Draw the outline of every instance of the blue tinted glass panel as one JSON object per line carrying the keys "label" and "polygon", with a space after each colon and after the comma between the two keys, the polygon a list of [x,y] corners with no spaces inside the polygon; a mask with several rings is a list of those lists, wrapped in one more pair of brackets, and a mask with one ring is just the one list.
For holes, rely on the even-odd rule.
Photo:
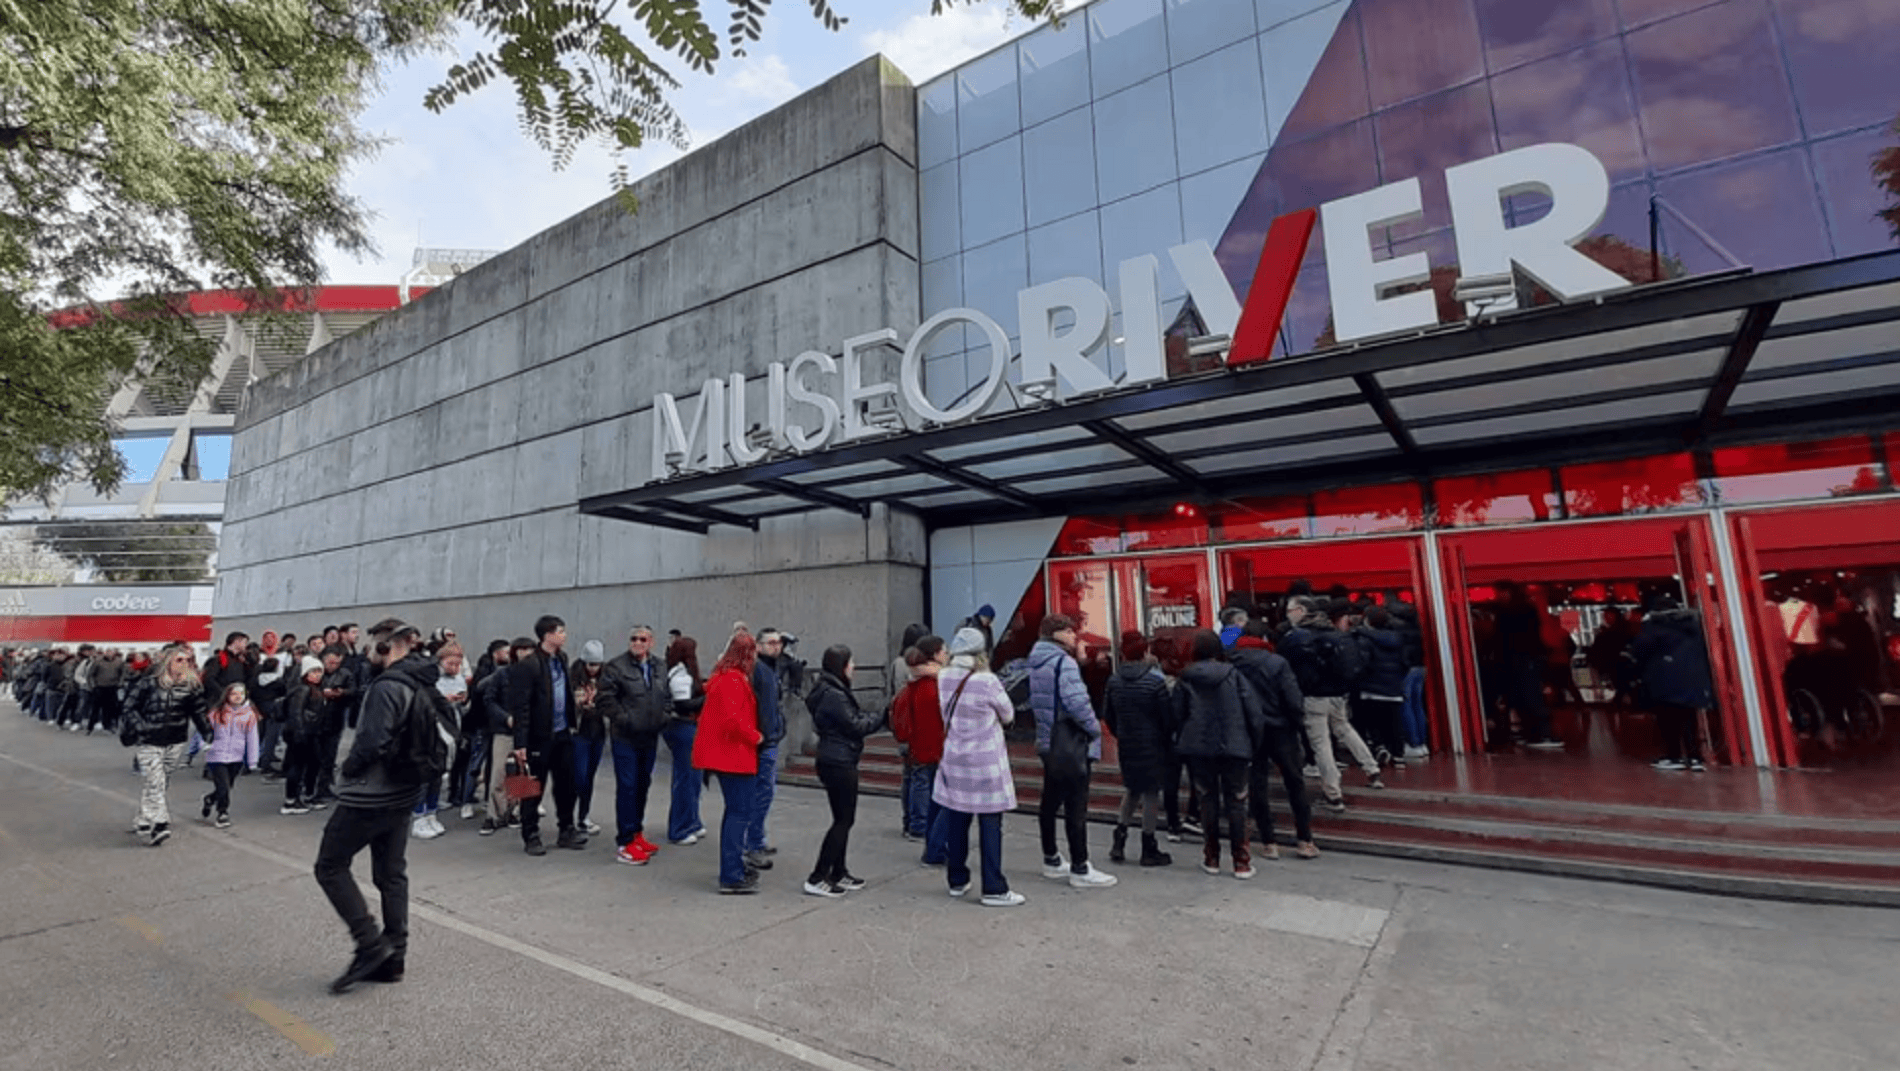
{"label": "blue tinted glass panel", "polygon": [[1028,237],[1029,275],[1031,285],[1069,277],[1083,277],[1101,284],[1104,280],[1101,255],[1101,240],[1097,212],[1091,211],[1030,231]]}
{"label": "blue tinted glass panel", "polygon": [[921,220],[921,257],[927,261],[956,253],[961,247],[958,163],[954,160],[921,172],[919,178],[919,208]]}
{"label": "blue tinted glass panel", "polygon": [[938,408],[951,408],[969,385],[966,354],[960,353],[928,357],[924,360],[924,394]]}
{"label": "blue tinted glass panel", "polygon": [[1616,32],[1618,25],[1612,0],[1475,0],[1487,66],[1493,73],[1602,39]]}
{"label": "blue tinted glass panel", "polygon": [[1179,64],[1252,37],[1255,31],[1253,0],[1167,0],[1167,30],[1171,57],[1174,64]]}
{"label": "blue tinted glass panel", "polygon": [[1484,63],[1472,0],[1360,0],[1358,10],[1364,23],[1371,96],[1376,108],[1419,97],[1476,79],[1484,74]]}
{"label": "blue tinted glass panel", "polygon": [[[1828,259],[1829,248],[1805,151],[1796,148],[1663,180],[1657,186],[1660,195],[1744,263],[1759,271]],[[1663,225],[1666,244],[1691,273],[1723,269],[1731,266],[1687,228],[1665,215]]]}
{"label": "blue tinted glass panel", "polygon": [[919,169],[927,169],[952,159],[957,155],[956,85],[954,76],[946,76],[930,83],[918,91],[918,107]]}
{"label": "blue tinted glass panel", "polygon": [[993,318],[1014,338],[1019,334],[1016,294],[1027,286],[1027,260],[1024,236],[1019,234],[989,245],[967,251],[963,257],[965,305],[982,311]]}
{"label": "blue tinted glass panel", "polygon": [[1812,136],[1893,120],[1900,112],[1900,4],[1887,0],[1776,0],[1781,32],[1804,123]]}
{"label": "blue tinted glass panel", "polygon": [[1037,226],[1097,206],[1096,166],[1093,115],[1087,107],[1072,111],[1026,131],[1023,138],[1023,146],[1029,226]]}
{"label": "blue tinted glass panel", "polygon": [[228,434],[195,433],[193,437],[193,448],[198,470],[198,479],[206,481],[225,481],[229,476],[232,436]]}
{"label": "blue tinted glass panel", "polygon": [[1211,246],[1218,245],[1259,168],[1263,156],[1256,156],[1182,179],[1180,183],[1184,240],[1204,239]]}
{"label": "blue tinted glass panel", "polygon": [[1712,0],[1617,0],[1623,22],[1626,27],[1634,27],[1677,15],[1709,4]]}
{"label": "blue tinted glass panel", "polygon": [[1178,186],[1169,185],[1102,208],[1101,219],[1104,269],[1113,276],[1118,273],[1120,261],[1152,253],[1160,260],[1160,292],[1164,299],[1181,295],[1186,291],[1166,252],[1181,241],[1181,215]]}
{"label": "blue tinted glass panel", "polygon": [[1340,0],[1269,30],[1259,37],[1268,106],[1270,134],[1276,142],[1297,140],[1367,115],[1370,110],[1358,17],[1346,0]]}
{"label": "blue tinted glass panel", "polygon": [[1085,19],[1069,19],[1061,27],[1045,26],[1026,37],[1018,44],[1022,117],[1025,125],[1033,125],[1087,103],[1090,99],[1090,79],[1088,65],[1088,41]]}
{"label": "blue tinted glass panel", "polygon": [[1645,170],[1645,157],[1620,41],[1611,40],[1519,67],[1491,79],[1500,144],[1503,151],[1554,141],[1577,143],[1601,158],[1614,181],[1641,176]]}
{"label": "blue tinted glass panel", "polygon": [[1090,57],[1094,96],[1098,99],[1161,72],[1167,67],[1168,55],[1162,0],[1100,0],[1086,8],[1090,40]]}
{"label": "blue tinted glass panel", "polygon": [[1244,41],[1179,67],[1172,72],[1174,127],[1178,164],[1181,174],[1194,174],[1241,157],[1262,152],[1267,148],[1267,114],[1263,93],[1258,49],[1254,41]]}
{"label": "blue tinted glass panel", "polygon": [[1813,151],[1814,165],[1828,212],[1834,256],[1841,257],[1892,249],[1899,243],[1891,226],[1877,214],[1893,205],[1893,198],[1875,183],[1870,166],[1875,154],[1900,145],[1900,137],[1878,129],[1815,144]]}
{"label": "blue tinted glass panel", "polygon": [[[963,306],[962,276],[962,257],[952,256],[922,265],[920,272],[922,316],[927,318],[946,309]],[[948,326],[935,334],[927,350],[929,356],[938,356],[962,351],[965,346],[963,324]]]}
{"label": "blue tinted glass panel", "polygon": [[1021,122],[1018,105],[1017,62],[1014,48],[1003,48],[967,65],[957,71],[958,123],[960,150],[966,154],[977,148],[997,141],[1020,130]]}
{"label": "blue tinted glass panel", "polygon": [[1798,135],[1792,97],[1771,31],[1766,0],[1733,0],[1632,32],[1625,38],[1635,66],[1637,93],[1652,166],[1661,171],[1723,158],[1791,140]]}
{"label": "blue tinted glass panel", "polygon": [[960,177],[963,239],[966,245],[979,245],[1025,228],[1021,137],[1012,137],[994,145],[965,155],[960,162]]}
{"label": "blue tinted glass panel", "polygon": [[1265,30],[1304,15],[1319,7],[1325,6],[1332,0],[1254,0],[1256,24],[1259,29]]}
{"label": "blue tinted glass panel", "polygon": [[1172,110],[1169,78],[1159,77],[1097,101],[1094,110],[1096,149],[1097,184],[1101,200],[1107,203],[1173,180],[1177,174],[1172,131]]}

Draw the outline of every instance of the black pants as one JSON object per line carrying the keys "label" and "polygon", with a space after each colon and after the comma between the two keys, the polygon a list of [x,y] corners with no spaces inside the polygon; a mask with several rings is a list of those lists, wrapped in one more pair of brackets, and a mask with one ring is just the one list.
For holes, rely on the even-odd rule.
{"label": "black pants", "polygon": [[106,687],[94,690],[94,720],[109,732],[117,730],[121,709],[117,687]]}
{"label": "black pants", "polygon": [[1189,771],[1200,792],[1204,838],[1204,860],[1210,864],[1218,864],[1221,839],[1226,839],[1236,869],[1244,869],[1250,862],[1247,822],[1249,795],[1249,760],[1241,758],[1190,758]]}
{"label": "black pants", "polygon": [[314,798],[334,798],[334,782],[335,770],[342,732],[338,730],[324,732],[315,742],[314,760],[316,764]]}
{"label": "black pants", "polygon": [[1403,700],[1359,696],[1354,701],[1355,723],[1374,751],[1382,747],[1394,756],[1403,757],[1406,744],[1402,722]]}
{"label": "black pants", "polygon": [[1694,708],[1673,704],[1658,704],[1651,706],[1658,721],[1665,757],[1682,761],[1699,761],[1701,757],[1697,712]]}
{"label": "black pants", "polygon": [[1080,778],[1062,778],[1051,773],[1045,756],[1044,761],[1044,779],[1038,813],[1042,851],[1046,862],[1060,856],[1056,836],[1056,820],[1059,810],[1063,815],[1070,855],[1071,872],[1085,873],[1088,861],[1087,830],[1086,826],[1089,795],[1089,774],[1086,770]]}
{"label": "black pants", "polygon": [[1508,707],[1517,714],[1520,730],[1527,743],[1550,739],[1551,719],[1543,694],[1542,659],[1531,656],[1520,656],[1503,665],[1503,696]]}
{"label": "black pants", "polygon": [[816,764],[816,771],[826,793],[832,820],[823,840],[818,858],[809,878],[812,883],[832,883],[847,875],[846,856],[850,831],[855,822],[859,790],[859,771],[856,764],[821,761]]}
{"label": "black pants", "polygon": [[284,787],[285,802],[308,801],[316,796],[319,765],[318,760],[318,742],[304,739],[287,738],[283,765]]}
{"label": "black pants", "polygon": [[1303,759],[1299,742],[1306,735],[1297,728],[1269,729],[1250,769],[1250,804],[1254,822],[1263,843],[1273,844],[1273,836],[1269,784],[1272,770],[1276,768],[1294,818],[1297,839],[1302,842],[1312,841],[1312,811],[1306,781],[1302,774]]}
{"label": "black pants", "polygon": [[571,733],[561,732],[551,738],[545,752],[539,756],[530,756],[530,769],[543,788],[543,795],[521,801],[521,826],[524,843],[540,840],[540,820],[541,806],[551,782],[554,799],[557,830],[564,834],[574,829],[577,793],[574,745]]}
{"label": "black pants", "polygon": [[209,763],[205,765],[214,786],[208,797],[217,813],[226,813],[229,809],[231,787],[242,768],[242,763]]}
{"label": "black pants", "polygon": [[[401,958],[406,950],[408,926],[408,885],[406,873],[406,848],[410,835],[412,816],[410,807],[370,809],[340,804],[331,814],[325,828],[314,869],[316,880],[351,934],[359,950],[372,946],[380,938],[387,941],[395,957]],[[351,862],[366,846],[370,852],[372,881],[381,894],[382,924],[378,925],[350,871]]]}

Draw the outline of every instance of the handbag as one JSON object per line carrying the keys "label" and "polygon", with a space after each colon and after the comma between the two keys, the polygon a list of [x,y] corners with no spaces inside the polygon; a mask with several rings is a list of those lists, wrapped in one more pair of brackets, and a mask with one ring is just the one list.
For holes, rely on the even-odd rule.
{"label": "handbag", "polygon": [[1050,747],[1046,761],[1047,771],[1050,777],[1068,780],[1082,780],[1089,773],[1091,737],[1076,720],[1058,715],[1052,726]]}

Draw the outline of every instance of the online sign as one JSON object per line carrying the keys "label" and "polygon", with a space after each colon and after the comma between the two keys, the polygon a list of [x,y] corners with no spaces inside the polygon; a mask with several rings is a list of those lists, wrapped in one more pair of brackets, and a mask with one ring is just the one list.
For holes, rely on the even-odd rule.
{"label": "online sign", "polygon": [[[748,434],[745,375],[707,381],[685,420],[673,394],[656,394],[653,409],[652,480],[755,463],[776,451],[801,454],[891,433],[870,414],[895,407],[900,395],[913,429],[966,422],[992,408],[1004,392],[1012,354],[1008,331],[981,310],[953,307],[926,319],[906,340],[889,327],[844,340],[839,357],[812,350],[768,367],[763,443]],[[1429,288],[1396,295],[1391,291],[1429,282],[1431,266],[1424,252],[1379,260],[1373,254],[1370,231],[1423,217],[1422,185],[1412,178],[1275,219],[1243,306],[1235,295],[1206,241],[1189,242],[1166,252],[1210,334],[1232,340],[1223,358],[1230,366],[1268,359],[1316,222],[1323,220],[1325,258],[1336,337],[1342,344],[1436,325],[1436,298]],[[1445,172],[1460,271],[1466,276],[1506,276],[1519,271],[1564,301],[1624,288],[1629,282],[1573,248],[1600,223],[1609,201],[1609,176],[1599,159],[1579,146],[1551,142],[1453,166]],[[1145,254],[1118,265],[1116,300],[1089,278],[1063,278],[1019,292],[1020,386],[1038,385],[1037,397],[1057,402],[1166,379],[1158,257]],[[990,360],[981,384],[946,409],[933,404],[924,390],[924,354],[936,333],[962,323],[985,338]],[[1116,380],[1088,358],[1107,344],[1116,308],[1123,317],[1125,371]],[[1514,228],[1504,220],[1504,199],[1522,193],[1539,193],[1551,202],[1547,214]],[[896,383],[865,380],[865,356],[885,346],[903,351]],[[1507,298],[1489,309],[1511,307]]]}

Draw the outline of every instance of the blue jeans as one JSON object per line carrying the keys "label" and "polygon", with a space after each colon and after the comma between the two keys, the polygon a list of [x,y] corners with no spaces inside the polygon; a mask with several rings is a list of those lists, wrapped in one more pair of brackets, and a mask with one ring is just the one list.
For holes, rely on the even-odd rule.
{"label": "blue jeans", "polygon": [[929,816],[925,836],[925,845],[922,858],[923,863],[930,865],[944,864],[946,860],[948,831],[947,818],[949,812],[933,799],[929,805]]}
{"label": "blue jeans", "polygon": [[716,773],[724,801],[724,809],[720,829],[719,858],[719,881],[721,885],[737,885],[745,879],[744,840],[756,795],[756,774]]}
{"label": "blue jeans", "polygon": [[692,767],[692,751],[697,728],[696,723],[676,720],[667,722],[661,734],[671,757],[671,799],[667,835],[669,840],[679,841],[703,827],[700,816],[700,799],[702,784],[699,773]]}
{"label": "blue jeans", "polygon": [[658,754],[658,739],[644,746],[615,737],[611,742],[616,786],[615,803],[616,843],[622,847],[644,832],[644,815]]}
{"label": "blue jeans", "polygon": [[934,780],[937,768],[936,764],[912,764],[907,764],[904,776],[903,794],[906,831],[914,836],[924,836],[928,834]]}
{"label": "blue jeans", "polygon": [[949,886],[955,888],[969,884],[972,876],[968,863],[971,821],[975,820],[978,827],[982,876],[982,894],[986,896],[1007,894],[1009,886],[1002,870],[1002,814],[990,813],[977,815],[945,809],[940,816],[947,835],[947,877]]}
{"label": "blue jeans", "polygon": [[607,746],[606,738],[592,739],[576,733],[574,740],[575,781],[578,795],[576,817],[577,824],[583,824],[589,816],[594,786],[598,769]]}
{"label": "blue jeans", "polygon": [[747,828],[744,844],[745,852],[762,851],[768,844],[765,825],[768,813],[774,799],[777,763],[777,746],[769,746],[760,751],[757,779],[757,790],[750,822]]}
{"label": "blue jeans", "polygon": [[466,803],[477,803],[486,796],[478,791],[483,780],[482,776],[491,759],[493,734],[487,731],[476,731],[469,736],[470,756],[465,775],[461,799]]}
{"label": "blue jeans", "polygon": [[430,779],[425,789],[423,797],[413,809],[413,816],[420,817],[433,814],[439,811],[442,780],[439,776]]}
{"label": "blue jeans", "polygon": [[1410,669],[1404,679],[1403,727],[1408,744],[1415,746],[1424,746],[1427,740],[1427,728],[1424,690],[1425,682],[1425,669],[1415,666]]}

